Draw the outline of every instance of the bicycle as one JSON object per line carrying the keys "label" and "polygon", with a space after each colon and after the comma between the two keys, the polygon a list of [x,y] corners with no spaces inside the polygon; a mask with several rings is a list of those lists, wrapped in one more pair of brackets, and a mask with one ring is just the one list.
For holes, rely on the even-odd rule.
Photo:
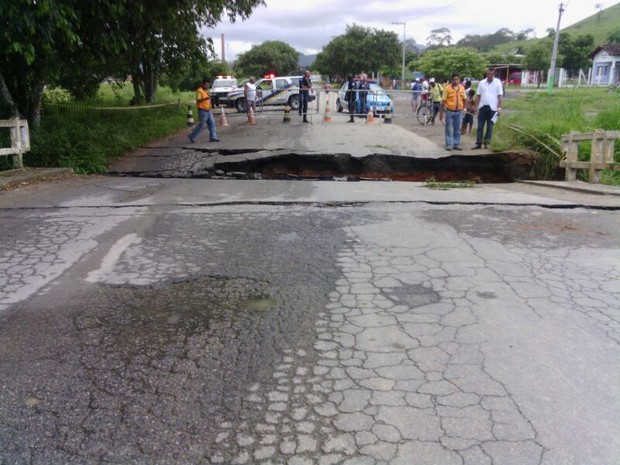
{"label": "bicycle", "polygon": [[416,116],[420,124],[425,125],[429,124],[432,121],[434,112],[433,109],[433,104],[430,98],[422,101],[417,111]]}

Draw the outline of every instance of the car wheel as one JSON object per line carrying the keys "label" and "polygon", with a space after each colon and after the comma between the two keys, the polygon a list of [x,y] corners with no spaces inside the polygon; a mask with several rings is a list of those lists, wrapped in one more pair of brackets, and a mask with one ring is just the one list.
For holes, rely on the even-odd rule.
{"label": "car wheel", "polygon": [[300,106],[300,99],[298,95],[294,95],[289,98],[289,102],[288,102],[291,109],[296,111],[299,110]]}
{"label": "car wheel", "polygon": [[236,99],[235,106],[238,112],[243,113],[247,112],[246,111],[245,102],[243,98]]}
{"label": "car wheel", "polygon": [[344,109],[343,108],[341,105],[341,102],[339,98],[338,98],[336,102],[337,108],[337,112],[342,113]]}

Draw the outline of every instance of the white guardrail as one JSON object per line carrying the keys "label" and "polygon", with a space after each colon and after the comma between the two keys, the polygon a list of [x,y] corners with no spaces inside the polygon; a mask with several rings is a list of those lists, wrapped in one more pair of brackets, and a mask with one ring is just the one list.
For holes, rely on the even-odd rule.
{"label": "white guardrail", "polygon": [[0,128],[9,128],[10,132],[11,148],[0,148],[0,156],[13,156],[13,164],[15,169],[23,169],[23,153],[30,151],[30,144],[29,129],[27,120],[15,118],[8,120],[0,120]]}

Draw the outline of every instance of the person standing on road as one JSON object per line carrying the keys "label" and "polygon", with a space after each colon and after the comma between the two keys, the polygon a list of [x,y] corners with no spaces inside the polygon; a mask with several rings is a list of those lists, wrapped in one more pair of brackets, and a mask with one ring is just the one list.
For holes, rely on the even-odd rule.
{"label": "person standing on road", "polygon": [[447,85],[444,89],[440,110],[440,120],[443,120],[445,115],[445,140],[446,150],[462,150],[460,139],[460,134],[462,113],[465,106],[465,89],[460,83],[460,77],[458,73],[453,73],[451,80],[451,84]]}
{"label": "person standing on road", "polygon": [[299,115],[302,116],[303,114],[303,122],[308,124],[307,116],[309,97],[310,89],[312,88],[311,75],[310,70],[305,70],[304,75],[300,80],[300,95],[299,93],[300,98]]}
{"label": "person standing on road", "polygon": [[210,133],[210,142],[219,142],[215,123],[211,109],[212,108],[211,101],[208,91],[211,82],[206,78],[204,78],[200,87],[196,91],[196,102],[198,110],[199,122],[194,129],[188,136],[189,140],[194,143],[197,136],[202,130],[206,124]]}
{"label": "person standing on road", "polygon": [[420,83],[420,79],[419,78],[415,78],[415,79],[411,86],[412,94],[411,103],[413,112],[415,113],[419,107],[420,102],[420,98],[422,90],[422,87]]}
{"label": "person standing on road", "polygon": [[433,108],[433,112],[430,123],[434,125],[436,116],[439,112],[441,105],[443,89],[440,84],[436,83],[434,78],[430,78],[429,81],[430,88],[429,93]]}
{"label": "person standing on road", "polygon": [[[474,111],[478,113],[477,124],[477,132],[476,143],[473,149],[480,149],[483,143],[485,148],[490,144],[491,140],[494,123],[493,118],[501,113],[501,106],[503,95],[503,88],[500,80],[495,77],[494,69],[488,69],[486,79],[480,82],[477,89],[476,100]],[[486,125],[486,132],[483,139],[484,126]]]}
{"label": "person standing on road", "polygon": [[368,112],[367,103],[368,94],[370,89],[370,85],[367,80],[367,74],[363,72],[360,75],[360,80],[357,86],[359,99],[360,103],[360,113],[363,115],[367,115]]}
{"label": "person standing on road", "polygon": [[421,84],[421,102],[425,102],[428,100],[429,92],[429,84],[427,79],[423,77]]}
{"label": "person standing on road", "polygon": [[348,123],[355,123],[354,118],[356,102],[356,84],[352,75],[349,75],[347,79],[348,81],[347,89],[345,95],[345,99],[348,104],[348,109],[350,118]]}
{"label": "person standing on road", "polygon": [[249,80],[244,87],[244,93],[246,108],[246,112],[251,108],[254,113],[256,113],[256,86],[255,84],[257,79],[253,76],[249,78]]}
{"label": "person standing on road", "polygon": [[475,111],[475,90],[470,88],[467,92],[465,104],[465,111],[461,128],[461,133],[462,135],[466,133],[471,134],[474,120],[473,116]]}

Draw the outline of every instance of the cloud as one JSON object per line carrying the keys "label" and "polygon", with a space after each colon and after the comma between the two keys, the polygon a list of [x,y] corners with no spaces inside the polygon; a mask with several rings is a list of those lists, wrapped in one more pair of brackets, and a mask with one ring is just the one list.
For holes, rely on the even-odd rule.
{"label": "cloud", "polygon": [[[489,34],[505,27],[517,32],[533,27],[539,37],[544,35],[547,28],[556,28],[559,0],[493,0],[485,4],[461,0],[449,2],[437,2],[431,5],[420,1],[409,1],[394,0],[372,1],[357,0],[357,2],[321,0],[303,3],[287,0],[266,0],[266,6],[257,7],[248,20],[231,23],[227,20],[222,22],[212,29],[204,29],[202,34],[213,38],[216,52],[221,52],[220,37],[224,33],[226,48],[226,59],[230,61],[237,55],[268,40],[278,40],[288,43],[297,50],[307,54],[316,53],[335,37],[345,33],[348,24],[393,31],[402,41],[403,27],[392,22],[406,22],[406,36],[423,45],[433,29],[449,28],[454,42],[468,34]],[[561,25],[567,26],[596,13],[595,7],[582,0],[568,0]]]}

